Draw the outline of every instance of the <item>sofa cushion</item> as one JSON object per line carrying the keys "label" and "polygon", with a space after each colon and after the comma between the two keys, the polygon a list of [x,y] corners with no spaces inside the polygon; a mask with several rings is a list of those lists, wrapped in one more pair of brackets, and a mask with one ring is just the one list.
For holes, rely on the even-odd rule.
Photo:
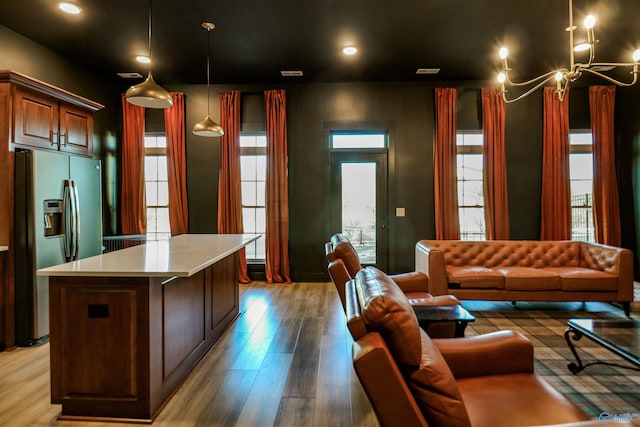
{"label": "sofa cushion", "polygon": [[548,268],[547,270],[553,272],[561,277],[561,289],[564,291],[615,291],[618,289],[618,277],[608,272],[586,268],[576,267],[570,268]]}
{"label": "sofa cushion", "polygon": [[448,282],[455,285],[450,287],[454,287],[462,289],[468,288],[475,289],[504,289],[504,275],[494,269],[478,266],[465,266],[459,267],[447,266],[447,272]]}
{"label": "sofa cushion", "polygon": [[420,329],[415,313],[403,292],[386,274],[374,267],[366,267],[358,272],[355,277],[355,284],[363,318],[368,330],[379,332],[384,339],[401,370],[406,369],[414,369],[420,365],[421,357],[421,344]]}
{"label": "sofa cushion", "polygon": [[421,350],[422,354],[419,368],[405,374],[409,386],[416,401],[429,425],[436,426],[459,427],[470,427],[471,423],[461,395],[451,370],[438,349],[426,333],[421,331]]}
{"label": "sofa cushion", "polygon": [[[473,422],[473,427],[503,427],[543,425],[566,423],[589,419],[579,408],[537,375],[523,373],[519,374],[495,375],[488,377],[478,377],[459,379],[457,384],[470,418]],[[525,394],[527,399],[522,399]]]}
{"label": "sofa cushion", "polygon": [[362,268],[358,254],[347,237],[339,233],[331,236],[331,242],[333,246],[333,251],[336,257],[341,258],[349,273],[351,278],[354,278],[358,271],[360,271]]}
{"label": "sofa cushion", "polygon": [[548,269],[521,267],[503,267],[496,270],[505,276],[505,289],[522,291],[523,290],[532,291],[555,290],[561,289],[561,283],[560,276]]}

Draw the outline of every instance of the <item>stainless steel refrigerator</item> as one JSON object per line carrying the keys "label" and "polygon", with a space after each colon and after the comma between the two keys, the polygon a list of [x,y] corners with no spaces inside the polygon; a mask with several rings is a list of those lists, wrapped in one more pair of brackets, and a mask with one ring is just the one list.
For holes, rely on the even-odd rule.
{"label": "stainless steel refrigerator", "polygon": [[29,151],[15,151],[15,184],[16,318],[16,343],[20,346],[32,345],[46,339],[49,334],[49,303],[48,278],[35,275],[38,269],[92,256],[102,253],[101,165],[99,160],[59,153],[33,150]]}

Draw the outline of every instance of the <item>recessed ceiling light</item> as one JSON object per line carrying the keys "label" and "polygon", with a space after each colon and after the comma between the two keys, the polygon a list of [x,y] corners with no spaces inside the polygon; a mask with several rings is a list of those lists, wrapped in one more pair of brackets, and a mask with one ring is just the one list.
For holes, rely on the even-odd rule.
{"label": "recessed ceiling light", "polygon": [[358,51],[358,49],[354,46],[347,46],[343,48],[342,51],[345,55],[353,55],[357,53]]}
{"label": "recessed ceiling light", "polygon": [[81,9],[76,5],[72,3],[64,2],[62,2],[58,4],[59,9],[66,13],[75,15],[80,13]]}
{"label": "recessed ceiling light", "polygon": [[136,61],[140,62],[141,63],[147,64],[151,63],[151,58],[147,57],[149,56],[140,55],[138,56],[136,56]]}

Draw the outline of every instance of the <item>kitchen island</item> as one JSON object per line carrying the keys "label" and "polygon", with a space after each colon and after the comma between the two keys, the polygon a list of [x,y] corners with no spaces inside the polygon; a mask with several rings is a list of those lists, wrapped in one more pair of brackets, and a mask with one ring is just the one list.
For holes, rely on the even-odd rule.
{"label": "kitchen island", "polygon": [[151,422],[185,377],[207,352],[227,327],[239,315],[238,274],[238,251],[259,237],[254,235],[181,235],[165,241],[149,242],[142,245],[39,270],[38,275],[49,276],[51,387],[52,403],[62,404],[61,419],[84,420],[122,420]]}

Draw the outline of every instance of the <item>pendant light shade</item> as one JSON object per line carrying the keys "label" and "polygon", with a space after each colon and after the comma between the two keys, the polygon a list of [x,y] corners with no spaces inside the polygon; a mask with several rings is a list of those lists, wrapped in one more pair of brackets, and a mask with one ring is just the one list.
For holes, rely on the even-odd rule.
{"label": "pendant light shade", "polygon": [[224,130],[220,125],[211,119],[210,114],[210,31],[216,27],[213,23],[205,22],[201,26],[206,29],[208,33],[207,65],[207,105],[208,105],[206,118],[194,125],[193,129],[193,133],[198,136],[209,137],[218,137],[224,135]]}
{"label": "pendant light shade", "polygon": [[211,117],[207,114],[206,118],[199,122],[195,124],[193,128],[193,132],[195,135],[207,137],[218,137],[224,135],[224,131],[220,125],[211,119]]}
{"label": "pendant light shade", "polygon": [[128,89],[126,93],[126,98],[129,103],[147,108],[154,108],[158,109],[171,107],[173,103],[170,93],[157,84],[154,80],[151,72],[149,72],[147,79],[143,82]]}
{"label": "pendant light shade", "polygon": [[[129,103],[146,108],[153,108],[157,109],[164,108],[168,108],[173,105],[173,101],[171,95],[154,81],[151,71],[150,70],[147,79],[143,82],[128,89],[126,93],[126,98]],[[149,58],[151,58],[151,39],[152,17],[152,9],[151,0],[149,0],[149,13],[148,32],[149,54]]]}

